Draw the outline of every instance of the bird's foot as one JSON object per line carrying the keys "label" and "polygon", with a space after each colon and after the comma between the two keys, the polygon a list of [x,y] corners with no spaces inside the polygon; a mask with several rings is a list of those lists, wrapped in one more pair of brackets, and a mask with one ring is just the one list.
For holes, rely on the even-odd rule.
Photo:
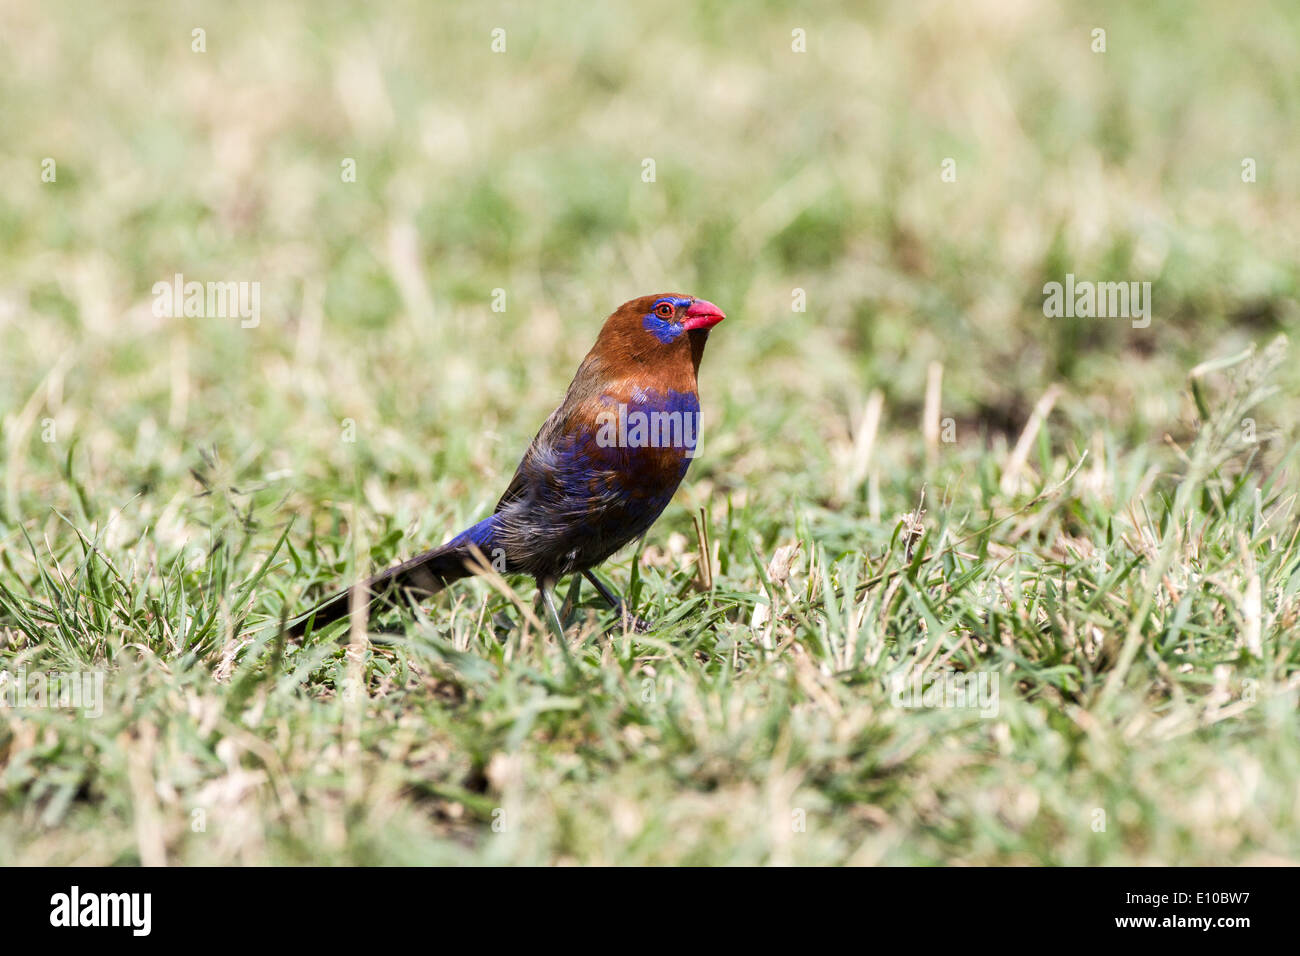
{"label": "bird's foot", "polygon": [[620,623],[624,631],[641,634],[649,633],[654,627],[653,623],[635,615],[624,605],[620,603],[618,610]]}
{"label": "bird's foot", "polygon": [[494,614],[491,619],[493,631],[499,642],[505,643],[517,628],[516,623],[511,619],[509,615],[502,611]]}
{"label": "bird's foot", "polygon": [[592,583],[601,595],[617,613],[624,631],[644,634],[650,632],[654,627],[653,623],[638,617],[631,613],[624,601],[589,570],[583,572],[583,576]]}

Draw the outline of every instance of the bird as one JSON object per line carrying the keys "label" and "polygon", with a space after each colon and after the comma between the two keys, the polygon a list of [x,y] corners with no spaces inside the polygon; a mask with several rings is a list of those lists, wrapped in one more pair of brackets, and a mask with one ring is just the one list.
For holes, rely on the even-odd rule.
{"label": "bird", "polygon": [[[436,594],[450,583],[490,567],[494,572],[533,577],[553,627],[562,635],[563,627],[551,591],[562,576],[581,573],[622,618],[642,631],[649,626],[630,615],[623,600],[591,571],[628,543],[644,535],[664,511],[684,477],[698,447],[700,410],[697,375],[710,330],[726,317],[720,308],[707,300],[673,292],[631,299],[608,316],[562,399],[534,437],[492,514],[442,544],[367,579],[359,590],[370,607],[403,600],[415,604]],[[328,599],[296,621],[288,632],[302,637],[350,614],[351,588]]]}

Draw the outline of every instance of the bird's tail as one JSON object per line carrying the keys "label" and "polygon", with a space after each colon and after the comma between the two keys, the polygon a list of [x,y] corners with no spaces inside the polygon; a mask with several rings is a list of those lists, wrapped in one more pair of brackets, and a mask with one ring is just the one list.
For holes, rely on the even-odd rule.
{"label": "bird's tail", "polygon": [[[489,518],[445,544],[418,555],[369,579],[362,585],[370,607],[400,599],[418,601],[436,594],[451,582],[472,575],[475,560],[474,547],[482,549],[490,532]],[[351,589],[342,592],[325,601],[290,626],[286,632],[291,636],[302,637],[309,626],[317,632],[328,624],[349,615],[351,608]]]}

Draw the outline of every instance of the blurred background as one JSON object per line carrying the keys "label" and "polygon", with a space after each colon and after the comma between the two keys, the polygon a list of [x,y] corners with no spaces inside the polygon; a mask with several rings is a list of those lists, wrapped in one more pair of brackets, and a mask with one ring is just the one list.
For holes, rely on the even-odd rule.
{"label": "blurred background", "polygon": [[[607,312],[643,292],[683,291],[719,302],[731,318],[713,337],[703,372],[707,474],[762,483],[776,500],[841,467],[869,389],[885,393],[877,467],[882,483],[917,456],[927,364],[943,363],[943,407],[961,446],[1014,436],[1048,384],[1066,386],[1053,415],[1084,441],[1099,422],[1130,443],[1187,430],[1186,369],[1297,324],[1298,10],[1294,4],[819,3],[807,6],[662,3],[608,11],[581,4],[355,4],[71,4],[9,0],[2,9],[3,190],[0,205],[4,521],[37,518],[74,497],[58,470],[72,442],[87,487],[144,493],[118,532],[164,517],[181,540],[196,448],[210,448],[243,481],[291,473],[296,491],[323,493],[368,474],[373,505],[398,511],[401,525],[482,477],[482,508],[563,389]],[[1154,307],[1149,329],[1122,319],[1045,319],[1042,285],[1070,274],[1097,281],[1151,281]],[[153,316],[151,287],[179,272],[188,280],[260,282],[261,323]],[[355,444],[338,440],[345,419],[355,422]],[[57,181],[42,182],[43,160],[55,160]]]}

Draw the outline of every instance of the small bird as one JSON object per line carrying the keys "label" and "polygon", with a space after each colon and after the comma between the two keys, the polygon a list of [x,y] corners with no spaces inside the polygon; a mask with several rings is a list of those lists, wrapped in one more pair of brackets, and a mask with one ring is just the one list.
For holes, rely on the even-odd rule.
{"label": "small bird", "polygon": [[[590,571],[650,528],[669,503],[686,472],[697,447],[699,418],[697,374],[710,329],[726,317],[711,301],[673,293],[645,296],[626,302],[607,318],[595,343],[580,366],[560,405],[541,426],[492,514],[443,544],[376,575],[363,584],[371,606],[401,597],[413,603],[439,592],[450,582],[470,575],[486,563],[499,573],[533,576],[554,626],[564,631],[551,591],[561,576],[580,572],[627,621],[625,604]],[[350,614],[350,592],[346,591],[324,602],[293,625],[288,633],[300,636]]]}

